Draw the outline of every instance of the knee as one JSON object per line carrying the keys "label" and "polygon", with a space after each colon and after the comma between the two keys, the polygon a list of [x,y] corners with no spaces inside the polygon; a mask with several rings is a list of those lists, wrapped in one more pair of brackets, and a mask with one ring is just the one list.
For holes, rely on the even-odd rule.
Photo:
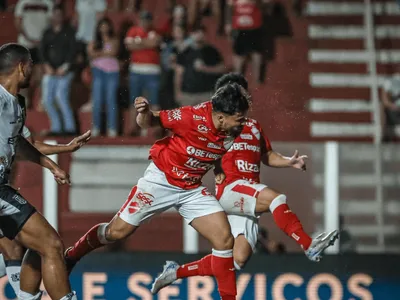
{"label": "knee", "polygon": [[64,250],[64,245],[62,241],[58,235],[55,234],[47,238],[45,243],[43,243],[43,248],[38,251],[41,255],[48,256],[59,256],[59,255],[63,256]]}
{"label": "knee", "polygon": [[105,237],[108,243],[109,242],[110,243],[121,240],[125,238],[129,235],[123,227],[119,227],[115,226],[111,223],[105,226]]}
{"label": "knee", "polygon": [[240,270],[244,268],[247,262],[247,258],[239,255],[234,255],[234,265],[236,270]]}
{"label": "knee", "polygon": [[24,248],[15,242],[10,245],[1,249],[5,261],[16,260],[22,260],[24,255]]}
{"label": "knee", "polygon": [[218,236],[217,240],[214,244],[214,248],[218,250],[226,250],[233,249],[234,242],[234,238],[232,234],[229,225],[228,228],[223,230],[219,236]]}

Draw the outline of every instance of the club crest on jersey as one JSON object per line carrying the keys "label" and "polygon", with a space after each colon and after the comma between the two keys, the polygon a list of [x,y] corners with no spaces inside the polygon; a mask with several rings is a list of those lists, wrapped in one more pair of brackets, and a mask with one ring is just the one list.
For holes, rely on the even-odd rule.
{"label": "club crest on jersey", "polygon": [[224,143],[223,141],[224,147],[227,151],[228,150],[230,149],[234,142],[234,138],[232,137],[227,137],[226,139],[225,137]]}
{"label": "club crest on jersey", "polygon": [[221,148],[221,146],[215,144],[210,142],[211,143],[208,143],[207,147],[213,149],[215,149],[220,150]]}
{"label": "club crest on jersey", "polygon": [[168,111],[168,121],[172,121],[174,120],[178,121],[182,120],[182,114],[180,109],[176,109]]}
{"label": "club crest on jersey", "polygon": [[240,138],[244,140],[252,140],[253,138],[254,137],[250,134],[240,134]]}
{"label": "club crest on jersey", "polygon": [[260,132],[257,128],[253,126],[251,130],[255,137],[259,140],[260,140]]}
{"label": "club crest on jersey", "polygon": [[203,133],[207,133],[210,129],[204,125],[203,124],[199,124],[201,125],[197,125],[199,126],[197,127],[199,132]]}

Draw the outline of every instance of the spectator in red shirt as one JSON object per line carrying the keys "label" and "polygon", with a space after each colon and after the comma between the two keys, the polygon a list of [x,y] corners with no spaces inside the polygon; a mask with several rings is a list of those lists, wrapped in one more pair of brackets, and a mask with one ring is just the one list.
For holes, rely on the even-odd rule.
{"label": "spectator in red shirt", "polygon": [[262,5],[270,1],[266,0],[229,0],[228,2],[227,17],[225,29],[227,34],[232,36],[233,44],[234,60],[233,60],[235,72],[243,72],[246,59],[250,55],[251,57],[253,69],[252,71],[255,81],[260,82],[260,73],[262,60],[263,44],[263,33],[262,29],[263,25],[263,18]]}
{"label": "spectator in red shirt", "polygon": [[[129,87],[130,93],[130,100],[132,101],[137,97],[143,95],[143,92],[146,92],[151,103],[152,109],[158,110],[159,108],[158,96],[159,90],[161,69],[160,62],[160,53],[159,49],[161,42],[161,36],[154,30],[153,23],[153,17],[151,13],[147,11],[143,11],[140,15],[140,22],[139,26],[134,26],[129,30],[125,39],[125,45],[130,52],[131,50]],[[131,135],[138,135],[139,131],[136,122],[132,122]],[[134,119],[136,118],[136,111],[132,105],[131,111]]]}

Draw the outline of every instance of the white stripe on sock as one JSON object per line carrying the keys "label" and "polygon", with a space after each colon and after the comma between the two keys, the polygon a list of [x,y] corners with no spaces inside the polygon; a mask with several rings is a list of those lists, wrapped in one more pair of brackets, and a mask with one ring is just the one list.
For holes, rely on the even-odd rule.
{"label": "white stripe on sock", "polygon": [[227,250],[218,250],[212,249],[212,255],[218,257],[224,258],[228,258],[233,257],[233,249]]}
{"label": "white stripe on sock", "polygon": [[286,195],[282,194],[281,194],[275,198],[271,203],[269,208],[271,212],[272,213],[273,213],[275,209],[279,206],[283,204],[286,204],[286,199],[287,199]]}

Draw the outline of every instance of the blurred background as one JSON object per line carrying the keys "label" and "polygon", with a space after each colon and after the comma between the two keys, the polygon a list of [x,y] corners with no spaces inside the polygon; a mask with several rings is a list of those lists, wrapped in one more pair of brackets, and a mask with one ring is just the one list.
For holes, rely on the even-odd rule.
{"label": "blurred background", "polygon": [[[141,95],[147,97],[155,109],[166,109],[208,101],[216,80],[221,74],[231,71],[244,72],[249,81],[254,103],[250,115],[259,121],[276,151],[291,156],[295,149],[309,156],[307,172],[262,168],[262,182],[284,192],[309,233],[338,228],[343,232],[338,245],[319,265],[308,262],[297,245],[278,230],[269,215],[262,215],[257,253],[244,271],[238,274],[238,299],[400,299],[400,148],[400,0],[261,0],[244,0],[252,8],[241,17],[230,21],[226,14],[237,1],[220,0],[1,0],[0,5],[0,43],[19,42],[31,50],[35,68],[30,88],[24,91],[28,112],[27,125],[37,140],[67,143],[75,136],[91,129],[93,138],[90,143],[75,153],[54,156],[61,166],[70,172],[73,184],[69,187],[57,187],[51,176],[32,164],[17,163],[12,183],[39,209],[58,230],[68,247],[95,224],[110,220],[124,202],[131,188],[142,175],[148,164],[148,150],[153,142],[167,133],[158,128],[142,131],[134,124],[133,98]],[[71,275],[71,283],[82,299],[217,299],[216,285],[211,278],[196,278],[180,281],[153,298],[149,292],[150,283],[161,269],[165,258],[184,263],[210,251],[210,245],[189,228],[174,209],[146,223],[132,238],[105,248],[83,260]],[[11,289],[4,277],[0,282],[0,299],[15,299]],[[143,38],[149,47],[141,50],[133,45]],[[203,182],[213,191],[213,177],[208,174]]]}

